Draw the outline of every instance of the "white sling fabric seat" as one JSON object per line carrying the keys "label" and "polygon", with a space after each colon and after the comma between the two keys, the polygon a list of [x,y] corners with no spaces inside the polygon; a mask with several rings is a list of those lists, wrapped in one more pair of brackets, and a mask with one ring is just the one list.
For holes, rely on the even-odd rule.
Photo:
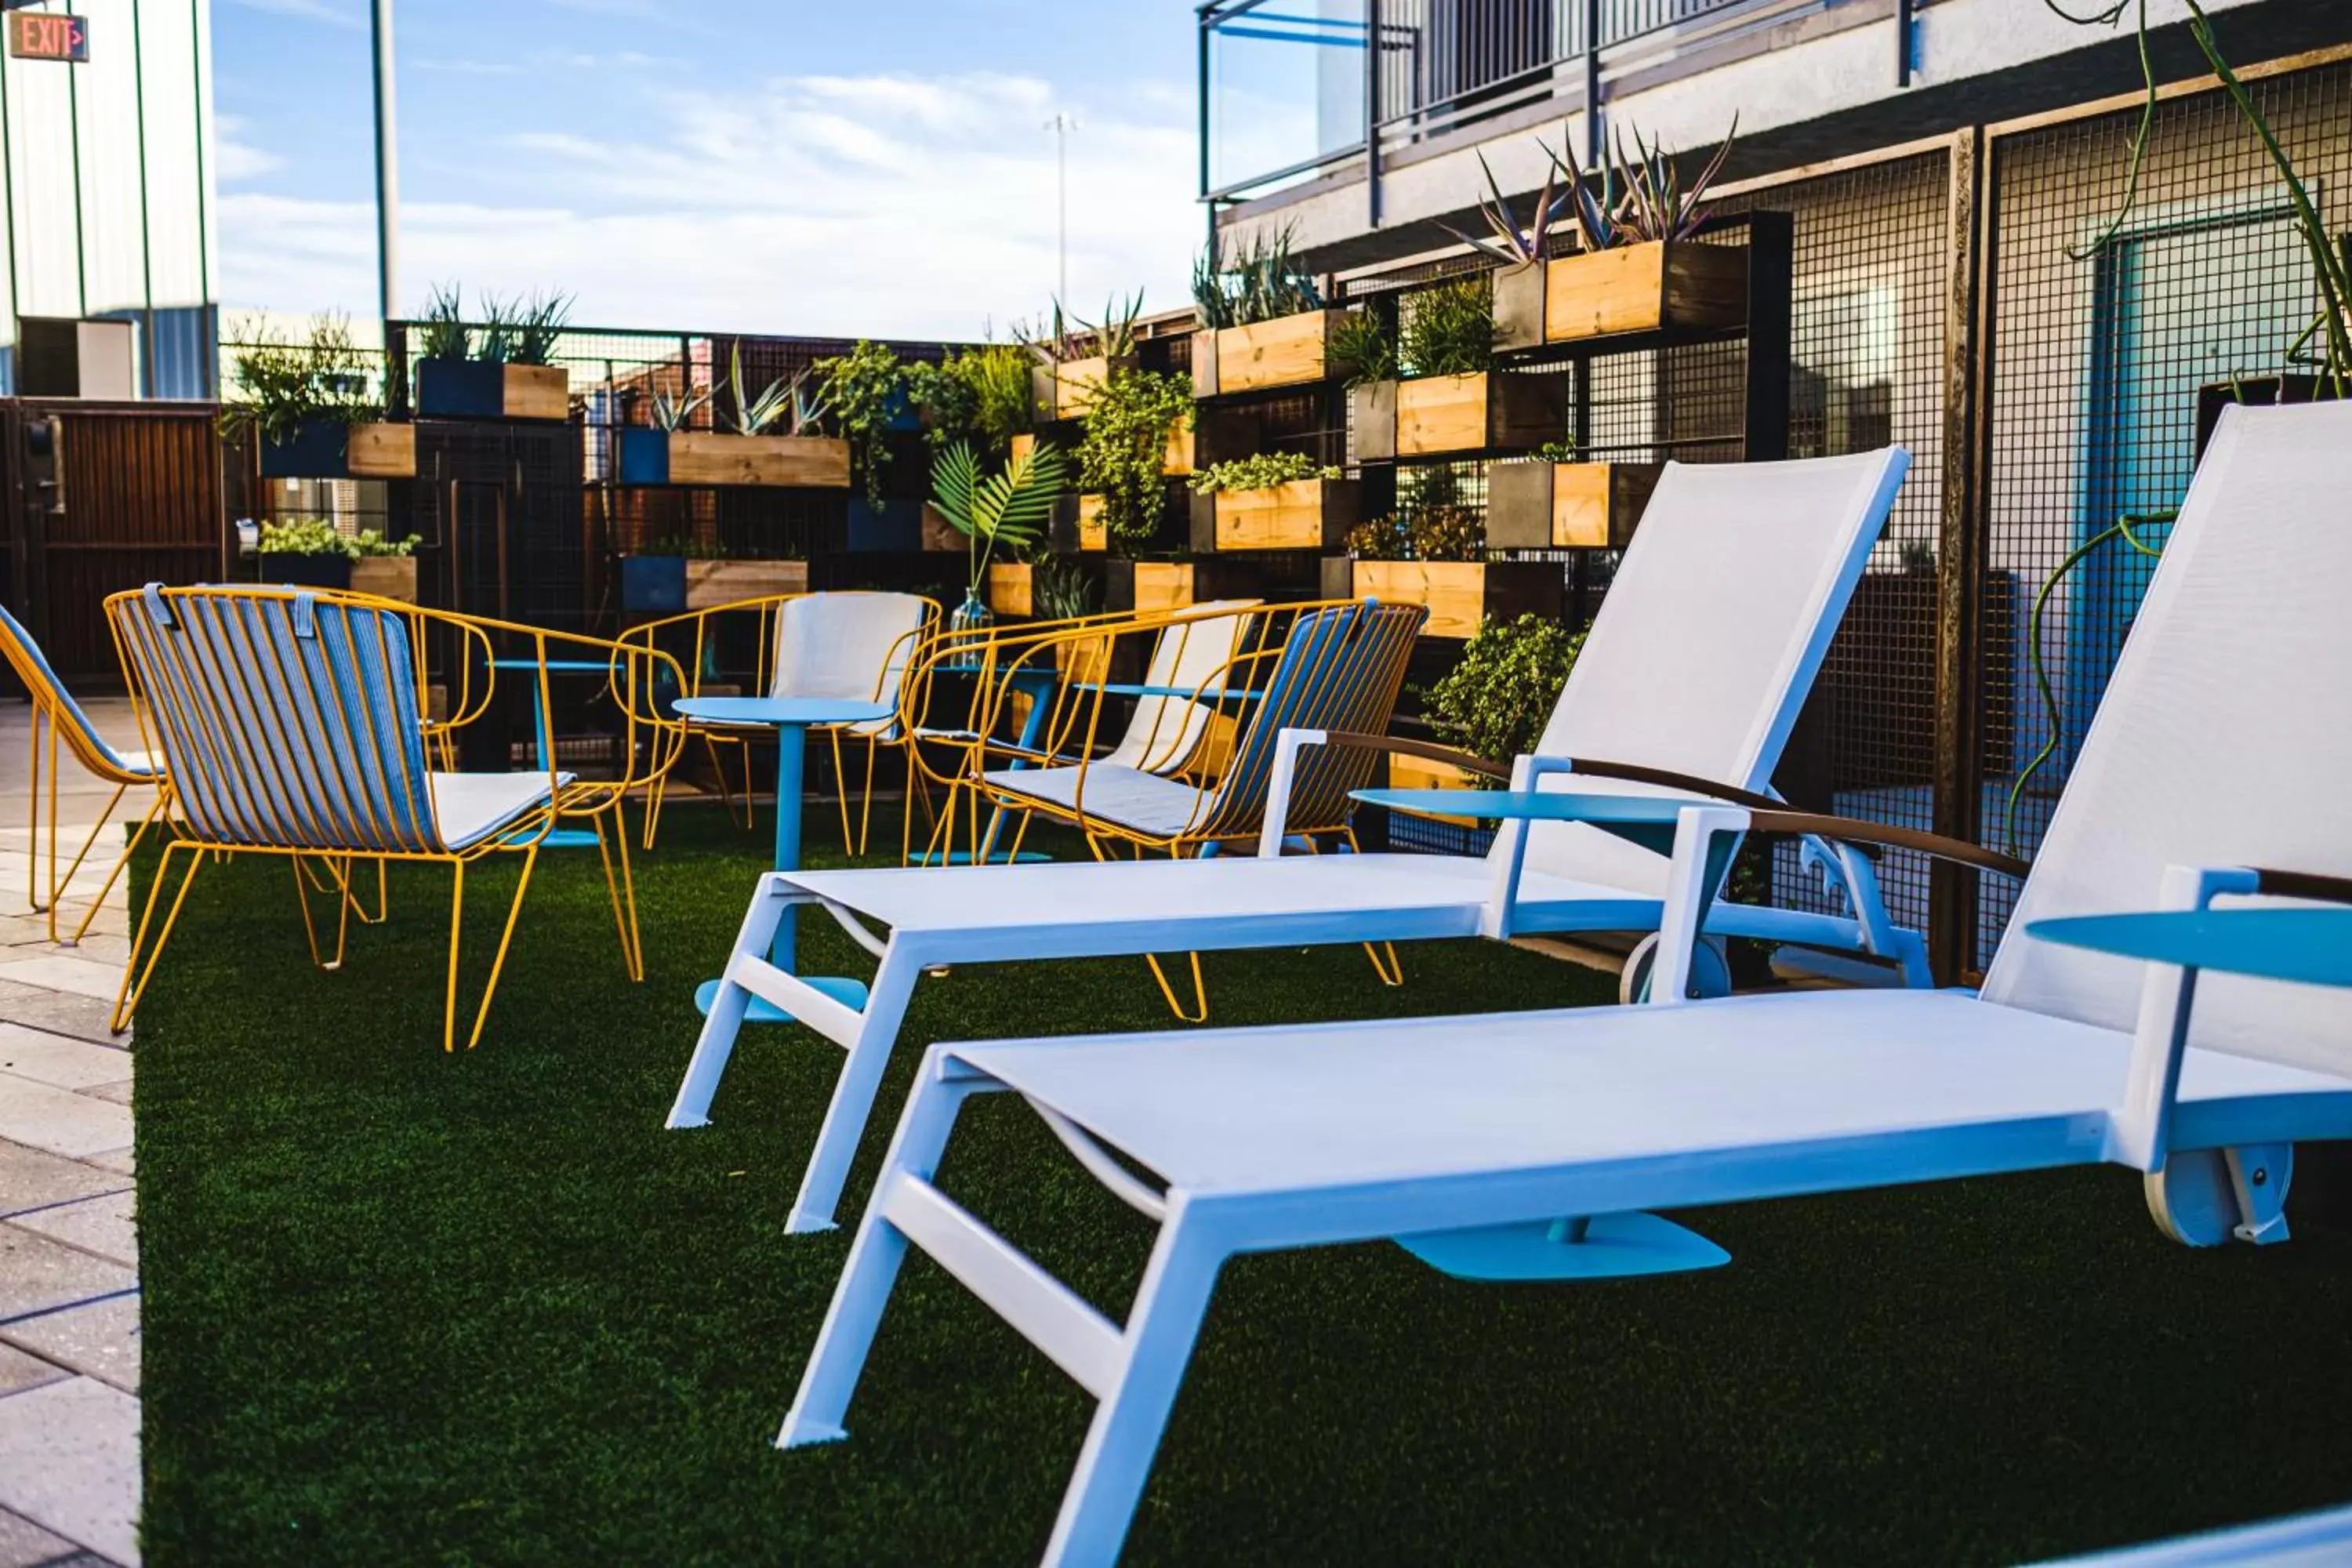
{"label": "white sling fabric seat", "polygon": [[[2261,867],[2352,879],[2352,734],[2343,694],[2352,662],[2352,540],[2336,503],[2352,489],[2352,404],[2228,411],[2195,480],[1982,992],[1806,994],[1687,1003],[1673,979],[1695,944],[1719,838],[1746,827],[1746,808],[1696,805],[1681,814],[1654,1004],[1633,1007],[1139,1037],[934,1046],[925,1061],[781,1439],[787,1446],[840,1436],[846,1403],[908,1243],[921,1247],[1100,1401],[1045,1556],[1049,1563],[1108,1563],[1118,1554],[1223,1260],[1237,1253],[1397,1237],[1426,1258],[1445,1247],[1548,1252],[1563,1278],[1652,1272],[1721,1260],[1721,1251],[1642,1211],[2105,1162],[2143,1172],[2158,1223],[2184,1241],[2281,1240],[2294,1141],[2352,1136],[2352,993],[2149,966],[2021,935],[2047,916],[2158,907],[2189,909],[2290,883]],[[1020,1093],[1091,1173],[1160,1227],[1126,1324],[1113,1323],[930,1184],[962,1100],[998,1089]]]}
{"label": "white sling fabric seat", "polygon": [[[786,600],[776,608],[773,672],[767,695],[775,698],[821,698],[898,704],[905,676],[915,657],[929,604],[917,595],[882,592],[818,592]],[[893,716],[844,727],[849,734],[892,739],[898,732],[898,719]]]}
{"label": "white sling fabric seat", "polygon": [[[849,1051],[789,1223],[793,1230],[827,1228],[913,984],[924,968],[958,963],[1464,937],[1490,929],[1490,889],[1511,871],[1515,844],[1508,829],[1487,857],[1355,856],[1224,857],[1108,864],[782,872],[762,879],[667,1119],[671,1128],[702,1126],[752,994]],[[1540,753],[1562,770],[1577,756],[1672,769],[1751,791],[1765,788],[1906,472],[1908,456],[1900,447],[1849,457],[1759,465],[1667,465],[1545,731]],[[1579,824],[1547,824],[1526,841],[1523,898],[1509,911],[1513,930],[1655,931],[1663,905],[1666,858]],[[1924,944],[1884,918],[1865,860],[1850,858],[1851,912],[1834,915],[1722,904],[1708,929],[1880,953],[1925,981]],[[777,921],[803,902],[821,903],[877,952],[881,963],[863,1007],[848,1007],[765,962]],[[1198,799],[1188,786],[1133,773],[1112,784],[1121,807],[1155,820]],[[1571,777],[1545,784],[1658,794],[1643,785]],[[1042,769],[1017,775],[1033,795],[1059,786]],[[1099,771],[1087,781],[1087,811],[1105,810]],[[891,927],[887,943],[863,929],[866,921]]]}

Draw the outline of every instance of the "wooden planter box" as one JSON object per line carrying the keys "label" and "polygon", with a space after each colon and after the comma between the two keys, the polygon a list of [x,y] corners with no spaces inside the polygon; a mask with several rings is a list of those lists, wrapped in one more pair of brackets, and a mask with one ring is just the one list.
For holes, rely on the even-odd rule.
{"label": "wooden planter box", "polygon": [[1249,562],[1234,560],[1140,561],[1114,557],[1106,562],[1104,604],[1108,612],[1162,613],[1223,599],[1261,597],[1264,592],[1258,570]]}
{"label": "wooden planter box", "polygon": [[1360,561],[1330,556],[1322,563],[1323,597],[1367,599],[1423,605],[1430,611],[1423,636],[1465,639],[1475,635],[1484,618],[1513,619],[1528,612],[1557,618],[1565,609],[1565,577],[1560,564],[1549,562],[1427,562]]}
{"label": "wooden planter box", "polygon": [[715,432],[629,427],[620,431],[618,479],[625,485],[735,486],[845,489],[850,483],[850,454],[847,441],[833,437],[750,436]]}
{"label": "wooden planter box", "polygon": [[1220,491],[1191,497],[1191,540],[1195,551],[1328,550],[1337,548],[1359,519],[1361,486],[1354,480],[1307,479],[1257,489]]}
{"label": "wooden planter box", "polygon": [[372,556],[357,558],[350,563],[349,585],[353,592],[411,604],[418,603],[418,563],[414,557]]}
{"label": "wooden planter box", "polygon": [[1351,423],[1359,458],[1372,460],[1448,453],[1531,448],[1566,434],[1570,379],[1563,374],[1480,373],[1366,384],[1349,391]]}
{"label": "wooden planter box", "polygon": [[562,366],[505,364],[485,361],[423,360],[416,364],[416,408],[422,416],[460,418],[504,417],[562,420],[569,417],[568,374]]}
{"label": "wooden planter box", "polygon": [[742,600],[807,591],[810,568],[805,561],[688,559],[685,561],[685,607],[690,610],[706,609]]}
{"label": "wooden planter box", "polygon": [[1496,348],[1518,349],[1671,330],[1700,331],[1738,328],[1747,318],[1748,255],[1746,248],[1677,241],[1626,246],[1552,259],[1542,266],[1508,268],[1495,275],[1494,307]]}
{"label": "wooden planter box", "polygon": [[1663,468],[1657,464],[1510,462],[1492,464],[1488,473],[1487,542],[1497,549],[1622,548],[1631,541]]}
{"label": "wooden planter box", "polygon": [[1173,477],[1189,477],[1195,469],[1195,447],[1193,428],[1190,423],[1180,419],[1171,426],[1163,455],[1162,474]]}
{"label": "wooden planter box", "polygon": [[1327,378],[1327,342],[1332,324],[1347,312],[1323,309],[1244,326],[1195,331],[1192,340],[1192,374],[1195,397],[1209,397],[1318,382]]}
{"label": "wooden planter box", "polygon": [[257,447],[260,477],[270,479],[413,479],[416,470],[415,430],[412,425],[374,422],[346,425],[336,420],[306,420],[289,440],[259,442]]}
{"label": "wooden planter box", "polygon": [[1032,588],[1033,568],[1025,563],[992,563],[987,569],[985,597],[990,608],[999,616],[1028,617],[1034,615]]}
{"label": "wooden planter box", "polygon": [[1032,394],[1034,416],[1042,420],[1069,420],[1083,416],[1115,368],[1133,369],[1137,362],[1132,354],[1111,358],[1098,355],[1060,362],[1052,367],[1032,366]]}

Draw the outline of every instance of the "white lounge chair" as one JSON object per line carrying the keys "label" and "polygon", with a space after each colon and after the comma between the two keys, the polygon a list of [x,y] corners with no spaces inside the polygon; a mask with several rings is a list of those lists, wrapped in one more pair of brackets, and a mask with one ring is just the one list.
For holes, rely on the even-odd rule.
{"label": "white lounge chair", "polygon": [[[1486,858],[1393,854],[1280,856],[1289,771],[1311,734],[1292,733],[1279,755],[1260,857],[931,869],[887,868],[769,874],[761,879],[667,1120],[671,1128],[702,1126],[752,996],[804,1023],[848,1053],[788,1225],[795,1232],[828,1227],[916,980],[927,967],[959,963],[1454,938],[1518,930],[1655,931],[1663,906],[1667,858],[1580,824],[1546,824],[1530,835],[1507,830]],[[1908,465],[1902,448],[1851,457],[1734,467],[1668,465],[1542,738],[1539,761],[1520,763],[1521,780],[1656,795],[1660,781],[1769,805],[1769,779]],[[1829,860],[1854,906],[1846,917],[1722,904],[1710,916],[1708,931],[1877,953],[1898,963],[1915,984],[1927,982],[1923,945],[1886,918],[1866,858],[1850,852]],[[880,962],[861,1009],[766,962],[777,922],[803,903],[819,903]],[[1496,913],[1488,909],[1496,879],[1517,877],[1519,897]],[[1348,736],[1351,743],[1425,753],[1435,749],[1379,736]]]}
{"label": "white lounge chair", "polygon": [[[1769,826],[1824,826],[1727,807],[1691,807],[1678,838],[1656,1005],[1361,1025],[934,1047],[924,1062],[779,1443],[787,1447],[840,1437],[846,1405],[908,1244],[920,1247],[1100,1401],[1045,1555],[1051,1564],[1108,1563],[1118,1552],[1223,1261],[1232,1254],[1402,1237],[1581,1260],[1525,1272],[1598,1276],[1711,1261],[1643,1211],[2105,1162],[2145,1172],[2159,1223],[2184,1241],[2280,1240],[2293,1142],[2352,1135],[2352,1011],[2343,992],[2133,963],[2035,938],[2036,923],[2088,911],[2200,907],[2225,894],[2352,899],[2352,734],[2343,692],[2352,664],[2352,539],[2340,503],[2352,488],[2352,405],[2230,411],[2204,461],[2096,718],[1983,992],[1818,993],[1685,1003],[1668,982],[1686,964],[1723,836]],[[1157,1242],[1124,1326],[1108,1319],[930,1184],[960,1105],[971,1093],[1018,1092],[1099,1181],[1159,1224]]]}

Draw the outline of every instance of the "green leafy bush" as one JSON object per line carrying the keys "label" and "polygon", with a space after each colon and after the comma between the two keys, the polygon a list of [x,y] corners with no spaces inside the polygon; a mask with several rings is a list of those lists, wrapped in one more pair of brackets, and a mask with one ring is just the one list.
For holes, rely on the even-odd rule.
{"label": "green leafy bush", "polygon": [[1478,513],[1465,506],[1451,505],[1430,509],[1412,515],[1409,526],[1412,559],[1427,562],[1475,562],[1484,559],[1486,531]]}
{"label": "green leafy bush", "polygon": [[1213,465],[1196,471],[1191,478],[1191,488],[1195,493],[1210,494],[1223,490],[1244,490],[1264,489],[1301,479],[1339,479],[1343,471],[1336,466],[1318,465],[1312,458],[1294,451],[1260,454]]}
{"label": "green leafy bush", "polygon": [[1467,374],[1486,371],[1492,366],[1494,329],[1490,274],[1477,273],[1453,279],[1407,296],[1401,303],[1400,355],[1405,374],[1413,376]]}
{"label": "green leafy bush", "polygon": [[361,530],[352,541],[352,553],[357,558],[409,558],[421,540],[419,536],[413,534],[404,539],[395,541],[387,538],[377,530]]}
{"label": "green leafy bush", "polygon": [[356,541],[340,532],[331,521],[315,518],[295,518],[262,526],[257,547],[260,554],[326,555],[357,558],[361,552]]}
{"label": "green leafy bush", "polygon": [[888,347],[860,339],[848,354],[817,362],[824,378],[824,395],[861,468],[866,501],[877,508],[883,504],[883,480],[890,458],[887,437],[889,423],[899,409],[907,387],[906,368]]}
{"label": "green leafy bush", "polygon": [[950,353],[938,363],[918,362],[904,366],[907,395],[926,415],[926,438],[936,452],[960,440],[977,440],[992,450],[1001,450],[1013,435],[1031,430],[1034,424],[1028,353],[1014,344],[991,344],[961,353]]}
{"label": "green leafy bush", "polygon": [[1114,365],[1083,415],[1077,453],[1079,488],[1103,496],[1103,521],[1109,535],[1130,541],[1149,538],[1158,524],[1163,501],[1163,464],[1171,426],[1192,419],[1194,405],[1189,377]]}
{"label": "green leafy bush", "polygon": [[1488,619],[1465,645],[1461,660],[1452,671],[1424,694],[1425,710],[1440,738],[1501,767],[1533,750],[1580,653],[1584,637],[1560,623],[1527,613],[1510,623]]}

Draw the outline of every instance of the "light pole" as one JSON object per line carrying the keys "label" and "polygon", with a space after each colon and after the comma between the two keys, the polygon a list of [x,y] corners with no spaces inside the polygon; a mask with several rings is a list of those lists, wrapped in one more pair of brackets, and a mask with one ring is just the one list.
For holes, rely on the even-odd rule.
{"label": "light pole", "polygon": [[398,268],[398,205],[393,0],[371,0],[375,121],[375,161],[379,261],[379,315],[383,326],[387,376],[391,375],[395,346],[391,340],[391,325],[397,309]]}
{"label": "light pole", "polygon": [[1058,110],[1043,127],[1055,133],[1057,170],[1057,303],[1067,300],[1067,214],[1066,136],[1068,132],[1077,127],[1077,121]]}

